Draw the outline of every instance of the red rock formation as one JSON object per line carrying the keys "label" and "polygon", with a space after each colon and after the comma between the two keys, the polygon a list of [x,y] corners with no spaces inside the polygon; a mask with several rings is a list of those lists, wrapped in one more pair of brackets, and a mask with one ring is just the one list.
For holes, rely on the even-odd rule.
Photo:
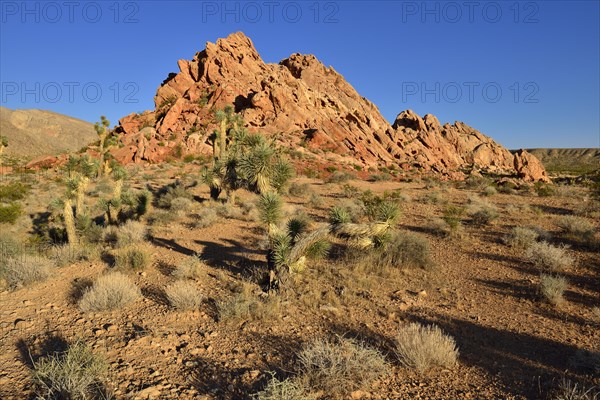
{"label": "red rock formation", "polygon": [[[249,130],[275,136],[280,144],[303,151],[312,150],[320,161],[354,164],[373,165],[398,165],[404,169],[417,168],[442,174],[457,180],[465,176],[460,170],[473,168],[496,173],[515,174],[513,156],[504,148],[476,130],[460,122],[442,125],[432,114],[422,118],[409,110],[400,113],[392,126],[387,122],[374,104],[359,95],[345,79],[331,67],[326,67],[313,56],[295,54],[277,64],[267,64],[261,59],[249,38],[239,32],[209,44],[190,61],[180,60],[178,64],[180,72],[169,76],[158,89],[154,101],[156,110],[138,115],[134,114],[121,118],[118,130],[122,146],[114,155],[122,162],[160,161],[169,155],[177,145],[182,153],[209,153],[208,138],[214,129],[213,110],[233,105],[236,111],[242,114]],[[530,160],[526,165],[519,164],[522,176],[533,177],[527,166],[539,167]]]}
{"label": "red rock formation", "polygon": [[533,155],[525,150],[522,149],[514,153],[514,167],[519,177],[525,181],[532,182],[540,181],[545,182],[551,182],[541,162]]}

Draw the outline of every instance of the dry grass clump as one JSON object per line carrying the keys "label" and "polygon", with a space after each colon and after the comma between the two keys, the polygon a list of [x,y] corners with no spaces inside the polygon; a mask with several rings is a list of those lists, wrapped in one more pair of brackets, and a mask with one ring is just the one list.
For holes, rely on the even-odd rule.
{"label": "dry grass clump", "polygon": [[203,261],[197,256],[193,255],[194,256],[189,256],[179,263],[176,267],[172,272],[172,276],[178,279],[190,279],[199,278],[201,275],[202,269],[205,265]]}
{"label": "dry grass clump", "polygon": [[220,320],[233,322],[245,320],[262,320],[276,318],[280,315],[280,303],[278,297],[269,297],[263,300],[259,298],[253,293],[251,285],[244,285],[241,289],[239,293],[228,299],[217,303],[217,307]]}
{"label": "dry grass clump", "polygon": [[511,247],[521,249],[526,249],[536,243],[540,235],[535,229],[524,227],[514,227],[508,235],[504,239],[504,243]]}
{"label": "dry grass clump", "polygon": [[194,203],[191,199],[184,197],[177,197],[179,198],[174,198],[171,202],[170,206],[170,210],[171,210],[179,214],[183,214],[190,211],[194,208]]}
{"label": "dry grass clump", "polygon": [[488,197],[496,195],[498,193],[496,188],[492,186],[488,186],[482,190],[482,195]]}
{"label": "dry grass clump", "polygon": [[431,269],[434,265],[430,253],[429,243],[426,238],[411,233],[401,232],[397,232],[392,234],[389,238],[384,238],[384,245],[377,249],[374,249],[365,261],[373,263],[374,271],[384,271],[390,268],[404,269],[413,268]]}
{"label": "dry grass clump", "polygon": [[82,341],[71,345],[64,353],[56,353],[42,358],[34,362],[32,374],[35,386],[36,392],[40,399],[110,399],[110,395],[103,386],[103,381],[107,371],[106,361],[94,354]]}
{"label": "dry grass clump", "polygon": [[255,394],[251,397],[256,400],[311,400],[316,399],[317,396],[307,393],[307,389],[303,383],[298,379],[290,378],[283,380],[279,380],[273,375],[264,389],[258,393]]}
{"label": "dry grass clump", "polygon": [[379,352],[353,340],[339,338],[334,341],[322,339],[318,339],[308,343],[298,355],[301,372],[308,385],[315,391],[323,391],[334,398],[344,398],[354,391],[368,387],[375,381],[390,373],[390,368],[383,355]]}
{"label": "dry grass clump", "polygon": [[115,253],[115,266],[120,269],[127,270],[143,270],[151,264],[153,259],[152,254],[148,250],[143,247],[128,247],[130,248],[121,249]]}
{"label": "dry grass clump", "polygon": [[495,205],[491,204],[484,200],[478,197],[473,197],[469,199],[470,204],[467,208],[467,213],[471,218],[473,223],[477,225],[488,225],[498,218],[500,214],[498,209]]}
{"label": "dry grass clump", "polygon": [[9,258],[5,262],[3,268],[0,264],[0,274],[4,279],[9,288],[15,289],[45,280],[50,276],[54,265],[53,261],[45,257],[38,255],[24,254],[20,254]]}
{"label": "dry grass clump", "polygon": [[550,302],[551,304],[556,306],[562,304],[564,300],[563,295],[566,289],[568,284],[567,280],[563,277],[546,274],[541,274],[540,279],[540,291],[544,298]]}
{"label": "dry grass clump", "polygon": [[595,229],[594,225],[586,219],[578,216],[567,215],[562,217],[557,221],[556,225],[561,228],[564,233],[573,238],[579,241],[584,242],[588,242],[592,239],[594,235]]}
{"label": "dry grass clump", "polygon": [[135,301],[142,296],[139,289],[130,278],[123,274],[118,272],[114,272],[109,274],[99,277],[89,289],[85,291],[79,303],[79,308],[83,311],[87,312],[92,311],[104,311],[118,309],[126,305]]}
{"label": "dry grass clump", "polygon": [[194,283],[187,281],[178,281],[165,287],[165,294],[171,306],[178,310],[196,310],[200,308],[202,304],[203,298],[202,294]]}
{"label": "dry grass clump", "polygon": [[395,352],[401,364],[407,367],[416,369],[421,372],[435,366],[448,367],[452,367],[457,363],[458,353],[455,341],[451,336],[445,334],[440,328],[435,325],[429,325],[425,326],[418,323],[412,323],[404,325],[400,328],[396,337],[396,345]]}
{"label": "dry grass clump", "polygon": [[308,196],[313,193],[312,189],[308,183],[304,183],[300,184],[296,182],[293,182],[290,186],[288,192],[291,195],[297,197],[304,197]]}
{"label": "dry grass clump", "polygon": [[566,378],[563,378],[550,399],[553,400],[598,400],[600,397],[600,390],[594,386],[590,387],[578,383]]}
{"label": "dry grass clump", "polygon": [[559,272],[573,265],[575,261],[574,258],[567,254],[566,250],[566,246],[562,246],[558,247],[543,241],[541,242],[535,242],[528,247],[525,253],[525,258],[541,269],[553,272]]}
{"label": "dry grass clump", "polygon": [[146,238],[148,233],[147,228],[144,224],[138,221],[130,220],[118,228],[115,233],[118,247],[125,247],[131,245],[138,244],[144,242]]}
{"label": "dry grass clump", "polygon": [[90,244],[76,245],[65,244],[63,245],[55,245],[50,248],[49,256],[54,262],[57,267],[62,267],[74,264],[79,261],[92,259],[98,256],[99,252],[97,246]]}
{"label": "dry grass clump", "polygon": [[212,207],[204,207],[194,214],[194,220],[192,223],[192,229],[205,228],[213,225],[219,220],[219,216],[216,209]]}

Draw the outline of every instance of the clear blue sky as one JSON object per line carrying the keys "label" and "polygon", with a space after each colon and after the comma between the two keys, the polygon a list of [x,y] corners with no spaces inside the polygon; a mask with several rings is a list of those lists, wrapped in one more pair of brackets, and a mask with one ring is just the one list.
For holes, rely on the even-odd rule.
{"label": "clear blue sky", "polygon": [[11,108],[35,108],[51,110],[94,122],[103,113],[114,123],[123,115],[152,108],[156,89],[169,72],[177,71],[177,59],[190,59],[209,42],[239,30],[250,36],[265,62],[277,62],[295,52],[315,54],[324,64],[333,66],[363,95],[375,103],[390,122],[400,111],[410,108],[420,114],[433,113],[443,122],[465,121],[509,148],[530,147],[600,147],[600,14],[599,1],[415,1],[271,1],[241,2],[201,1],[121,1],[27,2],[2,0],[0,51],[0,105]]}

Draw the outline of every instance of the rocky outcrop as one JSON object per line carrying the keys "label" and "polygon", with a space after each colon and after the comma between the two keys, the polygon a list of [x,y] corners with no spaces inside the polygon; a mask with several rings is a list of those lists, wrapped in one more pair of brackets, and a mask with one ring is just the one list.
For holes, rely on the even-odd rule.
{"label": "rocky outcrop", "polygon": [[525,150],[520,150],[514,153],[514,167],[519,177],[525,181],[532,182],[542,181],[543,182],[550,182],[545,169],[540,161],[530,153]]}
{"label": "rocky outcrop", "polygon": [[239,32],[209,44],[191,60],[178,61],[179,72],[170,74],[158,89],[154,99],[155,110],[127,116],[119,121],[121,148],[114,153],[121,162],[157,162],[175,152],[179,153],[208,154],[212,148],[206,143],[215,127],[214,110],[230,105],[243,115],[248,130],[273,136],[281,145],[303,152],[313,152],[318,162],[360,164],[364,166],[395,165],[405,168],[432,171],[456,179],[464,177],[464,171],[473,169],[506,174],[515,174],[513,156],[504,148],[476,130],[462,123],[441,125],[435,116],[427,115],[422,118],[410,110],[401,112],[392,126],[387,122],[373,103],[358,94],[344,78],[331,67],[326,67],[312,55],[294,54],[277,64],[267,64],[260,57],[249,38]]}

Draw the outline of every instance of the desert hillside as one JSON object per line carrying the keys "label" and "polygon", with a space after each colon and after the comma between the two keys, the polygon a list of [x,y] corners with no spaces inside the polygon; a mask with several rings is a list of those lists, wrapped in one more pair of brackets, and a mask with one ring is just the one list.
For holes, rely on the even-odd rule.
{"label": "desert hillside", "polygon": [[529,152],[537,157],[543,164],[548,171],[552,173],[563,174],[570,174],[579,175],[591,172],[600,169],[600,148],[537,148],[535,149],[528,149]]}
{"label": "desert hillside", "polygon": [[68,116],[49,111],[32,109],[28,110],[13,110],[0,106],[0,129],[1,135],[7,137],[9,144],[5,151],[5,155],[30,158],[45,155],[54,155],[65,152],[77,151],[97,139],[93,124]]}

